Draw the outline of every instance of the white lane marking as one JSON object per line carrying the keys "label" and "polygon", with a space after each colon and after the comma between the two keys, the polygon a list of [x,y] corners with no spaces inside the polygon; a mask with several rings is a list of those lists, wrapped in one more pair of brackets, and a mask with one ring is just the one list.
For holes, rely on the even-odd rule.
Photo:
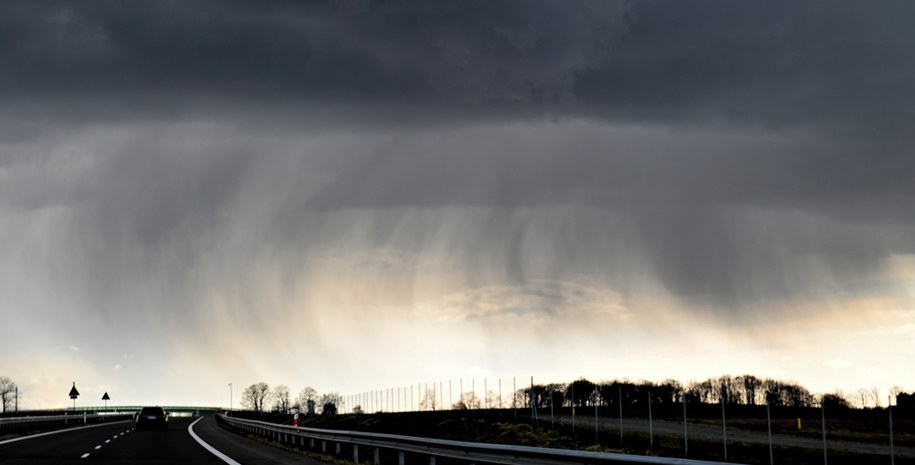
{"label": "white lane marking", "polygon": [[202,439],[194,432],[193,427],[196,423],[203,419],[203,417],[200,417],[188,426],[188,432],[191,436],[194,439],[203,447],[208,451],[224,462],[230,465],[241,465],[240,463],[229,457],[224,454],[207,443]]}
{"label": "white lane marking", "polygon": [[89,457],[90,453],[86,453],[80,456],[81,459],[85,459],[85,458]]}
{"label": "white lane marking", "polygon": [[52,431],[26,436],[0,441],[0,445],[2,445],[14,442],[56,434],[99,427],[112,425],[113,424],[131,422],[134,420],[122,420],[124,421],[109,423],[103,423],[92,425]]}
{"label": "white lane marking", "polygon": [[104,442],[107,444],[111,442],[111,439],[108,439]]}
{"label": "white lane marking", "polygon": [[95,450],[99,450],[102,446],[103,445],[97,445],[96,447],[95,445]]}

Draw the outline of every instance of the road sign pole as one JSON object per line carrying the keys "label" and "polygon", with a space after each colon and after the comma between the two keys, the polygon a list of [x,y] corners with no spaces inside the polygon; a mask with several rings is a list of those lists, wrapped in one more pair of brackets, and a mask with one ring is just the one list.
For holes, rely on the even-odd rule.
{"label": "road sign pole", "polygon": [[72,385],[71,389],[69,393],[69,397],[73,400],[73,410],[75,413],[75,402],[78,396],[80,395],[78,391],[75,386],[75,380]]}

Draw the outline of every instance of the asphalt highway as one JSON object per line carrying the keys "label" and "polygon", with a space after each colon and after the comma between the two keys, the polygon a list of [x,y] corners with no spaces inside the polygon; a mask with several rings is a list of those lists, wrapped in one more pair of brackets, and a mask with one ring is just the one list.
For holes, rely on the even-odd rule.
{"label": "asphalt highway", "polygon": [[[26,464],[37,464],[42,465],[106,463],[131,464],[178,464],[185,463],[223,465],[227,464],[261,465],[296,462],[311,465],[322,463],[307,457],[259,443],[219,428],[212,417],[195,418],[171,418],[168,431],[135,431],[133,421],[119,422],[89,427],[66,430],[47,435],[39,435],[0,443],[0,461],[3,465]],[[196,436],[207,445],[203,445],[192,436]]]}

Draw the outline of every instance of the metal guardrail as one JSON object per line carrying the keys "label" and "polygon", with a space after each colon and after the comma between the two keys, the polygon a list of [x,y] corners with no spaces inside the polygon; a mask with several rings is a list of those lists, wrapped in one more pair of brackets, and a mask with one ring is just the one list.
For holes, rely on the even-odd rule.
{"label": "metal guardrail", "polygon": [[0,418],[0,432],[7,431],[27,429],[52,427],[58,425],[72,425],[92,423],[111,420],[123,420],[133,418],[134,412],[129,412],[113,414],[102,414],[81,412],[72,414],[62,415],[47,415],[20,417],[14,417]]}
{"label": "metal guardrail", "polygon": [[353,461],[359,464],[359,446],[372,448],[372,465],[380,465],[380,450],[392,450],[398,453],[398,465],[404,465],[406,452],[428,457],[429,465],[435,465],[437,457],[455,459],[471,463],[485,463],[507,465],[618,465],[643,464],[666,465],[721,465],[722,462],[715,462],[687,459],[641,456],[613,453],[531,447],[446,440],[387,434],[309,428],[275,424],[261,421],[240,419],[217,414],[218,421],[237,429],[298,447],[313,449],[320,448],[322,453],[327,453],[328,444],[333,444],[337,455],[341,454],[341,445],[351,445]]}

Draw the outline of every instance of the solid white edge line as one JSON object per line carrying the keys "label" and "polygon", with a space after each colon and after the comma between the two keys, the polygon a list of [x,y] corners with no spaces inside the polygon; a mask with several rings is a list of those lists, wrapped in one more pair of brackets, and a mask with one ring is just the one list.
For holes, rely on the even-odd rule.
{"label": "solid white edge line", "polygon": [[124,420],[122,421],[107,423],[102,423],[88,426],[76,427],[58,430],[26,436],[0,441],[0,445],[35,438],[61,433],[93,428],[115,424],[129,422],[134,420]]}
{"label": "solid white edge line", "polygon": [[188,432],[191,436],[194,439],[203,447],[208,451],[226,463],[230,465],[241,465],[241,464],[213,447],[207,443],[202,439],[194,432],[193,427],[195,424],[203,419],[203,417],[200,417],[188,426]]}

